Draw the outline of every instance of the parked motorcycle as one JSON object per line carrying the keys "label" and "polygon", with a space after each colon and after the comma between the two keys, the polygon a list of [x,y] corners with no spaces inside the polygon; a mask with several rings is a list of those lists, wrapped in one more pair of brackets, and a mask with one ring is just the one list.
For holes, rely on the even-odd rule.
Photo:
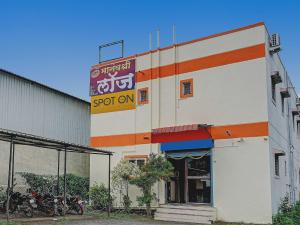
{"label": "parked motorcycle", "polygon": [[50,194],[46,194],[42,195],[37,193],[38,192],[32,192],[32,195],[35,199],[36,204],[33,208],[37,210],[45,213],[49,216],[55,216],[56,206],[57,199],[52,195]]}
{"label": "parked motorcycle", "polygon": [[[25,195],[22,195],[22,194],[18,192],[13,192],[11,189],[10,191],[10,195],[9,206],[8,208],[10,213],[13,213],[17,211],[22,212],[24,213],[26,217],[32,217],[33,215],[33,210],[32,205],[31,205],[34,200],[29,196]],[[7,208],[7,201],[4,201],[3,206],[5,212]]]}
{"label": "parked motorcycle", "polygon": [[61,215],[64,215],[65,213],[73,211],[77,213],[75,214],[82,215],[83,215],[84,211],[84,203],[79,197],[75,197],[67,196],[66,201],[67,202],[66,206],[66,210],[64,210],[64,197],[60,196],[59,198],[58,196],[58,201],[57,205],[58,209],[58,213]]}
{"label": "parked motorcycle", "polygon": [[67,204],[69,208],[68,210],[71,211],[73,210],[74,211],[79,215],[83,215],[84,211],[84,207],[83,202],[79,197],[68,197],[67,200]]}

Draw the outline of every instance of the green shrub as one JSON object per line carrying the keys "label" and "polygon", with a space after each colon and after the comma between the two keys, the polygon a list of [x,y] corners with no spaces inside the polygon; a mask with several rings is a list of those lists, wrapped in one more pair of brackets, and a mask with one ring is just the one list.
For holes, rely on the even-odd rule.
{"label": "green shrub", "polygon": [[122,199],[121,203],[124,208],[125,212],[129,213],[131,209],[130,210],[132,202],[128,195],[129,191],[129,182],[130,178],[135,176],[138,175],[139,171],[139,167],[135,164],[130,162],[129,161],[124,159],[119,162],[114,168],[112,172],[112,186],[115,193],[120,193],[120,196],[123,196]]}
{"label": "green shrub", "polygon": [[[66,177],[66,181],[67,193],[71,195],[72,196],[80,196],[82,199],[87,200],[88,200],[89,196],[88,197],[89,189],[89,178],[85,177],[78,176],[73,174],[67,174]],[[63,176],[60,176],[60,191],[62,195],[64,186],[63,185],[64,181]]]}
{"label": "green shrub", "polygon": [[[41,193],[52,193],[56,195],[57,193],[57,176],[51,175],[39,175],[31,173],[17,173],[20,174],[26,181],[26,182],[32,190]],[[89,183],[89,178],[85,177],[78,176],[73,174],[66,174],[66,188],[67,194],[71,195],[72,196],[79,196],[83,199],[88,199]],[[64,177],[60,175],[59,180],[59,188],[60,192],[59,195],[63,195],[64,185]]]}
{"label": "green shrub", "polygon": [[279,207],[279,212],[284,213],[286,213],[292,211],[292,206],[289,202],[289,200],[288,196],[285,196],[281,201],[281,203]]}
{"label": "green shrub", "polygon": [[275,216],[273,218],[273,224],[276,225],[299,225],[300,223],[300,203],[298,202],[295,206],[291,206],[288,204],[287,203],[285,198],[284,198],[279,208],[279,213]]}
{"label": "green shrub", "polygon": [[93,208],[96,209],[101,209],[99,210],[106,209],[112,202],[112,196],[109,197],[109,191],[105,186],[104,184],[99,184],[101,185],[95,184],[90,189],[89,194],[92,205]]}
{"label": "green shrub", "polygon": [[130,181],[130,183],[135,185],[142,191],[142,195],[137,197],[137,200],[140,206],[146,205],[147,216],[151,216],[151,204],[152,200],[156,199],[155,193],[153,193],[152,188],[155,183],[161,180],[168,180],[172,176],[173,172],[173,168],[172,164],[168,161],[161,155],[154,154],[150,154],[148,159],[146,163],[142,166],[137,176],[133,177]]}

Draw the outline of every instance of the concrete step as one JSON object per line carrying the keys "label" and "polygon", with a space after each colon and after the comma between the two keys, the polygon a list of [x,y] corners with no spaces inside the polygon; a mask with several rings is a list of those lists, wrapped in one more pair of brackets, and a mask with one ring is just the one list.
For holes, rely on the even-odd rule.
{"label": "concrete step", "polygon": [[159,220],[170,221],[181,222],[185,222],[203,224],[211,224],[213,220],[214,222],[216,219],[216,209],[210,206],[206,205],[198,205],[178,204],[166,204],[164,205],[160,205],[160,206],[155,213],[154,219]]}
{"label": "concrete step", "polygon": [[209,218],[200,216],[183,215],[179,215],[175,216],[171,214],[165,214],[155,213],[154,219],[156,220],[167,221],[180,222],[184,222],[198,224],[212,224],[212,222]]}
{"label": "concrete step", "polygon": [[192,209],[194,210],[189,209],[185,209],[171,208],[158,208],[157,211],[159,213],[163,213],[178,214],[193,215],[202,216],[211,217],[213,219],[217,219],[215,218],[216,214],[216,211],[210,210],[198,210]]}
{"label": "concrete step", "polygon": [[184,210],[201,211],[205,211],[216,212],[216,209],[213,207],[206,205],[200,205],[202,204],[196,205],[187,205],[183,204],[179,205],[175,204],[162,204],[164,205],[160,205],[159,208],[174,209]]}

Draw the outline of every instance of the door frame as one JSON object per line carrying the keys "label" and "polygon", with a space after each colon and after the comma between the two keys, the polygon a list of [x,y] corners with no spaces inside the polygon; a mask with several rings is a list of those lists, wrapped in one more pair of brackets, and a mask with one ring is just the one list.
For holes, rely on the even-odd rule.
{"label": "door frame", "polygon": [[[209,149],[209,153],[205,156],[209,156],[210,158],[210,203],[203,203],[189,202],[188,199],[188,169],[187,158],[183,159],[185,160],[185,174],[184,183],[185,181],[184,188],[184,196],[185,204],[192,204],[207,205],[214,206],[214,179],[213,156],[213,150],[211,149]],[[168,195],[167,182],[165,182],[165,202],[168,203]]]}

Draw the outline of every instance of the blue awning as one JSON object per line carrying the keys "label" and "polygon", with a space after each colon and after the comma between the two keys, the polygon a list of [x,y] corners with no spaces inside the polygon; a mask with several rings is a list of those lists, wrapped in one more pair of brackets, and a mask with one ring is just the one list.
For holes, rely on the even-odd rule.
{"label": "blue awning", "polygon": [[201,149],[209,149],[213,147],[214,145],[213,140],[211,139],[207,139],[205,140],[197,140],[187,141],[173,142],[161,143],[161,151],[165,152],[170,151],[182,150]]}

